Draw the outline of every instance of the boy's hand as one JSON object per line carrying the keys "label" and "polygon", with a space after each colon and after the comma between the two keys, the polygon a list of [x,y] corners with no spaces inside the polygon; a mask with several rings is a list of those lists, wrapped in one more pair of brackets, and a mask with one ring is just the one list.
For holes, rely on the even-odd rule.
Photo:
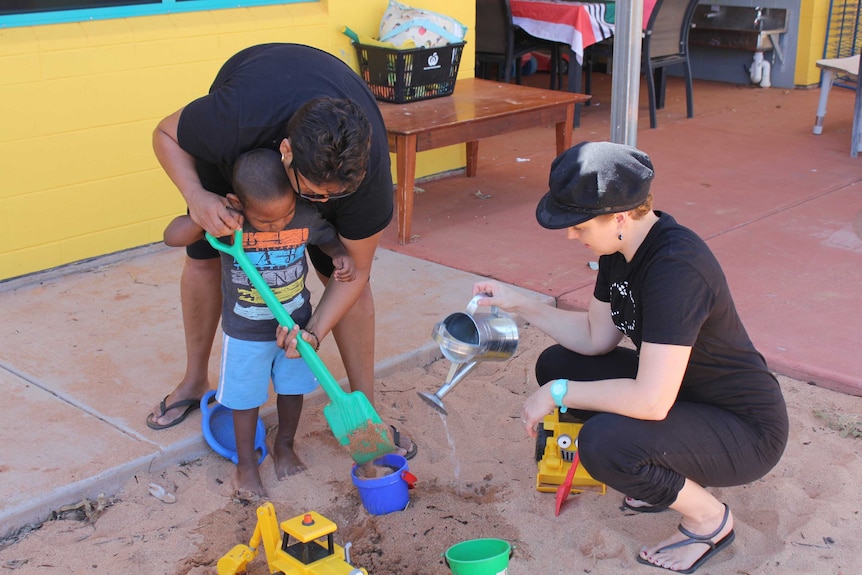
{"label": "boy's hand", "polygon": [[297,345],[296,337],[300,330],[299,326],[295,325],[294,328],[289,330],[285,327],[280,325],[277,329],[276,336],[276,340],[278,347],[284,349],[286,357],[295,359],[301,357],[296,347]]}
{"label": "boy's hand", "polygon": [[335,269],[333,276],[336,281],[347,282],[353,281],[356,277],[355,266],[352,258],[346,255],[333,257],[333,264]]}
{"label": "boy's hand", "polygon": [[[293,329],[289,330],[283,326],[278,326],[276,333],[276,340],[278,347],[284,349],[286,357],[293,359],[302,357],[297,348],[297,336],[300,332],[299,326],[295,325]],[[303,330],[300,336],[313,348],[318,351],[320,343],[316,336],[312,333],[307,332]]]}

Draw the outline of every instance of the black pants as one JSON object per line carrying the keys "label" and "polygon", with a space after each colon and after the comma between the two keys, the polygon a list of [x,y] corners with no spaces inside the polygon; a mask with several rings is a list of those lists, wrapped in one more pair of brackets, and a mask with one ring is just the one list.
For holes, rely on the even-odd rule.
{"label": "black pants", "polygon": [[[571,414],[585,421],[578,438],[580,460],[591,476],[625,495],[659,506],[667,506],[673,503],[687,478],[703,486],[728,486],[745,484],[761,478],[778,463],[786,443],[787,429],[786,411],[783,405],[777,406],[778,420],[774,422],[775,433],[764,433],[763,429],[722,408],[703,403],[677,402],[663,421],[640,420],[609,413],[569,410]],[[619,348],[604,356],[584,356],[556,345],[545,350],[537,360],[536,375],[540,385],[557,378],[588,381],[618,378],[635,378],[639,360],[633,350]]]}

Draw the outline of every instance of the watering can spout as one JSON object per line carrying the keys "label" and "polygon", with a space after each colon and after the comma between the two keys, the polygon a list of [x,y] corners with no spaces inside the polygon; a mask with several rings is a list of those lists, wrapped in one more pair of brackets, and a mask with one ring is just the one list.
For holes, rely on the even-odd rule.
{"label": "watering can spout", "polygon": [[452,363],[445,383],[438,391],[433,394],[426,392],[419,392],[420,397],[427,403],[436,409],[444,415],[448,414],[442,402],[442,398],[450,391],[469,373],[478,365],[479,361],[475,361],[468,363]]}
{"label": "watering can spout", "polygon": [[443,414],[448,414],[442,402],[443,397],[482,361],[502,361],[511,358],[517,348],[519,336],[516,322],[510,315],[493,306],[488,312],[479,312],[477,302],[484,296],[478,295],[471,300],[466,309],[466,313],[458,312],[451,314],[442,321],[436,324],[431,336],[438,344],[445,358],[452,362],[446,381],[436,393],[420,392],[420,396],[424,401]]}
{"label": "watering can spout", "polygon": [[441,399],[435,394],[427,392],[419,392],[418,395],[429,405],[443,415],[448,415],[448,414]]}

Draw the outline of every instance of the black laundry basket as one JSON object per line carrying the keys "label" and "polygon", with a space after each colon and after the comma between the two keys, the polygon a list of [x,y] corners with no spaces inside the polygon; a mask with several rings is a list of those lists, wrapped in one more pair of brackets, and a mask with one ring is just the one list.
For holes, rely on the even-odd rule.
{"label": "black laundry basket", "polygon": [[377,100],[395,103],[406,103],[451,95],[454,89],[462,52],[465,42],[450,44],[442,47],[399,50],[383,47],[354,43],[359,63],[360,74],[368,85]]}

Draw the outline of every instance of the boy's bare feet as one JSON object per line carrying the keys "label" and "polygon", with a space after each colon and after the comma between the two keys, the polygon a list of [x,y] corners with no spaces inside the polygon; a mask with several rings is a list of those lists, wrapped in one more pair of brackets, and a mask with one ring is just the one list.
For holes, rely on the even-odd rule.
{"label": "boy's bare feet", "polygon": [[254,496],[263,499],[267,497],[267,492],[262,483],[259,472],[257,461],[255,460],[252,464],[246,465],[237,465],[236,472],[232,487],[239,498],[252,501]]}
{"label": "boy's bare feet", "polygon": [[277,479],[282,480],[290,476],[301,472],[307,469],[305,465],[293,449],[293,441],[282,443],[276,442],[273,446],[273,457]]}
{"label": "boy's bare feet", "polygon": [[650,564],[676,572],[691,573],[715,553],[727,546],[734,539],[733,520],[729,508],[725,507],[722,513],[699,522],[684,518],[677,533],[655,545],[641,548],[638,558],[638,562]]}

